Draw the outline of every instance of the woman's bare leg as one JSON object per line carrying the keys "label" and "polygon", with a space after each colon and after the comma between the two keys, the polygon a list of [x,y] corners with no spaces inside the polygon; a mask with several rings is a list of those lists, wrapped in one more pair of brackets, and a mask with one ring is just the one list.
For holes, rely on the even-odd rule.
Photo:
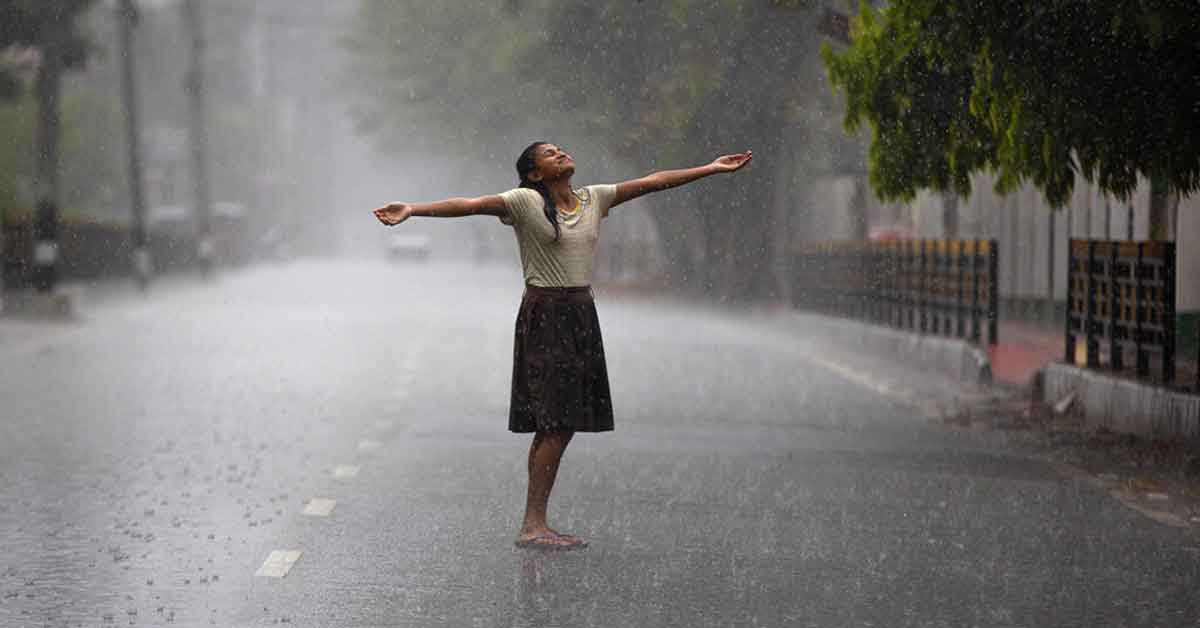
{"label": "woman's bare leg", "polygon": [[[548,535],[557,536],[556,532],[549,528],[547,521],[547,510],[549,497],[553,487],[562,456],[573,435],[573,432],[536,432],[531,444],[528,462],[529,483],[527,493],[527,504],[524,518],[519,535],[519,540],[524,541]],[[563,535],[561,544],[566,545],[578,544],[579,538]]]}

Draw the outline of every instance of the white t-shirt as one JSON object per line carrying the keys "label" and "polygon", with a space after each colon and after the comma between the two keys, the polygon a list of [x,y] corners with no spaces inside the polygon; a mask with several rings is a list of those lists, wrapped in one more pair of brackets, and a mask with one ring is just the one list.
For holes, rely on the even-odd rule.
{"label": "white t-shirt", "polygon": [[590,185],[573,191],[581,204],[577,214],[568,219],[558,221],[561,234],[556,242],[554,227],[546,217],[543,209],[545,201],[537,191],[529,188],[517,188],[501,193],[508,215],[501,218],[502,222],[513,227],[518,241],[525,281],[529,285],[543,287],[587,286],[591,284],[600,222],[606,216],[615,198],[616,185]]}

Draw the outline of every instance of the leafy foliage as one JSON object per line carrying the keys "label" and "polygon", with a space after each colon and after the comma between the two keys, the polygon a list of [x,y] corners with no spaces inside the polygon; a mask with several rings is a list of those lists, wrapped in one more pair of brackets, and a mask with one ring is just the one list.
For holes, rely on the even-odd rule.
{"label": "leafy foliage", "polygon": [[[108,212],[117,198],[124,194],[123,161],[114,157],[114,152],[124,142],[119,112],[113,104],[96,94],[83,91],[72,91],[64,97],[62,116],[62,140],[61,203],[67,208],[100,214]],[[0,145],[0,209],[8,210],[33,206],[35,146],[33,135],[36,116],[36,104],[31,94],[26,93],[15,102],[0,106],[0,136],[8,140]]]}
{"label": "leafy foliage", "polygon": [[[62,68],[77,69],[83,66],[91,49],[89,42],[76,28],[76,19],[94,4],[96,0],[0,0],[0,52],[13,47],[37,49],[44,59],[51,56]],[[11,69],[0,67],[0,98],[11,101],[19,95],[19,83]]]}
{"label": "leafy foliage", "polygon": [[[105,100],[89,93],[72,94],[63,99],[61,147],[63,153],[62,202],[70,206],[90,208],[112,202],[120,172],[119,163],[112,159],[110,148],[121,143],[117,111]],[[0,50],[25,48],[36,50],[42,64],[50,61],[67,70],[81,69],[94,49],[80,26],[80,17],[95,4],[95,0],[1,0],[0,5]],[[0,67],[0,100],[7,102],[0,110],[0,134],[8,140],[0,148],[0,209],[32,205],[37,151],[44,148],[36,145],[33,131],[37,123],[38,110],[48,104],[35,102],[33,95],[24,90],[16,73]]]}
{"label": "leafy foliage", "polygon": [[1200,23],[1191,0],[1117,0],[1099,3],[1081,0],[993,2],[985,0],[896,0],[878,11],[864,4],[853,26],[853,46],[838,54],[828,45],[821,51],[832,85],[846,94],[845,127],[852,132],[867,123],[873,132],[869,155],[870,181],[881,198],[909,200],[923,187],[969,194],[969,174],[988,169],[998,174],[998,192],[1010,192],[1028,179],[1041,189],[1050,205],[1060,206],[1069,200],[1076,172],[1121,198],[1132,193],[1141,175],[1186,194],[1200,189]]}

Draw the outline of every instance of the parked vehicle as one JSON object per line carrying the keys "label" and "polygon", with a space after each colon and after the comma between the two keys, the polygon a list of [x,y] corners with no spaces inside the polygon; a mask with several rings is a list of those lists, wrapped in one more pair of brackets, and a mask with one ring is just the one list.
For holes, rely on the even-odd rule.
{"label": "parked vehicle", "polygon": [[403,259],[424,260],[430,256],[430,238],[423,234],[393,234],[387,242],[387,252],[388,258],[395,261]]}

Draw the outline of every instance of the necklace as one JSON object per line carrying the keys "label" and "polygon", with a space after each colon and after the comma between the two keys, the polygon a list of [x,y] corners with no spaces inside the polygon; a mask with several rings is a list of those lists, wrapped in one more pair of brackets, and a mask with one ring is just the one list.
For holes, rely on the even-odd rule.
{"label": "necklace", "polygon": [[581,202],[577,195],[574,208],[568,211],[566,211],[556,207],[558,222],[562,224],[573,225],[577,220],[579,215],[579,211],[581,207]]}
{"label": "necklace", "polygon": [[574,207],[570,210],[565,211],[560,208],[555,207],[559,213],[565,216],[570,216],[576,214],[580,208],[581,204],[579,198],[575,196],[575,203]]}

